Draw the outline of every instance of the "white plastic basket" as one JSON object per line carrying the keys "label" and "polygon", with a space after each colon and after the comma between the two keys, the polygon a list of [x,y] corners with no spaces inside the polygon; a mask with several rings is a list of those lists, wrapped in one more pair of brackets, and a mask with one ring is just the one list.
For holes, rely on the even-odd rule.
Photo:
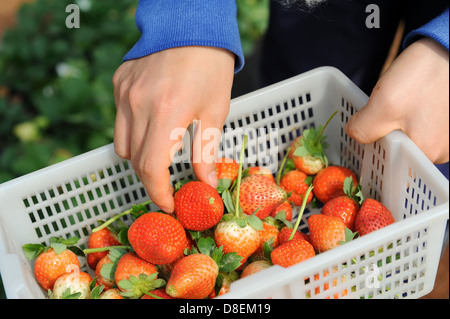
{"label": "white plastic basket", "polygon": [[[418,298],[430,292],[433,288],[449,213],[449,199],[448,182],[409,138],[399,131],[395,131],[373,144],[364,146],[357,143],[345,134],[344,126],[350,116],[367,102],[368,97],[337,69],[322,67],[232,100],[230,113],[225,128],[276,128],[278,133],[265,140],[257,139],[257,144],[248,146],[246,153],[250,156],[262,151],[272,156],[269,162],[260,163],[275,169],[290,143],[306,128],[323,124],[335,109],[340,113],[332,120],[326,130],[330,163],[349,167],[361,177],[365,196],[381,200],[394,214],[396,223],[288,268],[273,266],[254,275],[238,280],[231,285],[231,291],[219,298]],[[79,236],[81,244],[86,245],[90,230],[97,225],[97,220],[103,220],[149,198],[128,161],[118,158],[111,144],[100,148],[0,185],[0,271],[8,298],[46,298],[35,280],[32,269],[33,263],[25,259],[21,246],[27,243],[47,243],[51,236]],[[172,183],[187,177],[193,178],[192,166],[184,161],[173,163],[171,170]],[[222,155],[236,157],[240,141],[234,137],[224,138],[221,147]],[[304,215],[300,228],[306,231],[306,219],[318,210],[310,209]],[[273,149],[278,150],[273,159]]]}

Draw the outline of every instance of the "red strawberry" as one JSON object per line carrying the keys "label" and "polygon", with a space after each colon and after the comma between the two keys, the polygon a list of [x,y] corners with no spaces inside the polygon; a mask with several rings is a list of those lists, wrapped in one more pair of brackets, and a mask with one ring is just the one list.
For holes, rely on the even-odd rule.
{"label": "red strawberry", "polygon": [[301,136],[294,140],[290,148],[289,157],[293,162],[297,169],[308,175],[315,175],[322,169],[328,166],[328,159],[325,150],[328,146],[325,140],[327,138],[323,134],[328,124],[338,111],[335,111],[327,121],[323,127],[319,126],[316,131],[314,127],[304,130]]}
{"label": "red strawberry", "polygon": [[223,158],[219,158],[216,162],[216,168],[217,178],[219,181],[222,180],[231,180],[230,185],[236,179],[238,175],[239,165],[235,160],[229,158],[221,157]]}
{"label": "red strawberry", "polygon": [[246,266],[245,267],[242,272],[240,278],[242,278],[246,277],[263,270],[268,268],[273,265],[270,261],[263,259],[265,260],[257,260],[250,263]]}
{"label": "red strawberry", "polygon": [[355,173],[349,169],[345,167],[341,166],[328,166],[320,171],[315,177],[313,181],[314,190],[314,194],[320,202],[325,203],[331,199],[340,196],[345,195],[344,190],[344,182],[347,177],[353,177],[353,184],[357,186],[358,182]]}
{"label": "red strawberry", "polygon": [[355,220],[355,229],[359,234],[361,236],[382,228],[394,223],[395,220],[391,212],[380,202],[374,199],[368,198],[365,199]]}
{"label": "red strawberry", "polygon": [[97,264],[96,267],[95,276],[97,279],[97,284],[99,285],[103,285],[105,290],[111,289],[115,284],[115,282],[113,278],[109,278],[110,276],[107,277],[102,274],[102,270],[103,266],[108,264],[112,264],[112,260],[110,259],[109,255],[105,255]]}
{"label": "red strawberry", "polygon": [[[107,228],[103,228],[98,231],[91,233],[89,237],[88,244],[89,249],[121,245],[117,236],[117,235]],[[101,252],[95,252],[87,254],[87,261],[90,268],[94,270],[96,269],[96,266],[100,259],[107,255],[109,251],[103,251]]]}
{"label": "red strawberry", "polygon": [[328,216],[321,214],[317,214],[309,217],[308,221],[308,225],[310,233],[310,241],[315,248],[316,252],[321,253],[334,248],[340,245],[353,239],[356,234],[346,231],[346,227],[344,222],[340,218],[332,216]]}
{"label": "red strawberry", "polygon": [[187,238],[185,231],[180,222],[170,215],[164,213],[154,212],[150,212],[142,215],[131,224],[128,233],[128,239],[136,254],[141,258],[151,263],[158,265],[171,263],[181,255],[185,247]]}
{"label": "red strawberry", "polygon": [[119,260],[116,267],[114,277],[119,289],[122,291],[122,295],[129,298],[140,298],[145,291],[150,291],[160,287],[165,284],[165,281],[161,279],[157,279],[157,274],[158,274],[156,266],[151,263],[144,260],[134,253],[130,252],[124,254]]}
{"label": "red strawberry", "polygon": [[280,245],[272,251],[271,256],[272,263],[284,267],[288,267],[306,260],[315,256],[314,247],[306,240],[299,239],[297,240],[289,240]]}
{"label": "red strawberry", "polygon": [[223,215],[224,211],[224,206],[221,198],[217,190],[213,187],[206,183],[198,181],[192,181],[185,184],[175,193],[174,197],[175,205],[174,212],[178,220],[185,229],[196,231],[202,231],[211,228],[219,222]]}
{"label": "red strawberry", "polygon": [[217,263],[209,256],[201,254],[193,254],[184,257],[176,263],[166,287],[166,293],[175,298],[198,299],[206,298],[214,288],[214,287],[219,270]]}
{"label": "red strawberry", "polygon": [[39,244],[27,244],[22,247],[26,257],[30,260],[36,259],[34,265],[34,275],[40,286],[46,291],[53,289],[53,285],[58,278],[65,273],[69,273],[80,268],[80,263],[76,255],[71,249],[76,249],[73,245],[77,243],[79,239],[74,237],[74,238],[65,239],[58,237],[52,237],[50,240],[50,246],[46,246]]}
{"label": "red strawberry", "polygon": [[[280,187],[284,189],[288,195],[288,200],[296,206],[301,206],[302,204],[303,198],[309,186],[307,181],[308,177],[306,174],[298,170],[291,170],[285,174],[281,178],[280,183]],[[311,201],[313,197],[312,191],[307,198],[307,204]]]}
{"label": "red strawberry", "polygon": [[321,213],[325,215],[338,217],[343,220],[347,228],[354,231],[355,219],[359,211],[361,204],[363,200],[363,196],[361,192],[361,185],[353,186],[353,181],[352,177],[347,177],[344,182],[344,191],[345,195],[338,196],[328,201],[324,204],[322,208]]}
{"label": "red strawberry", "polygon": [[[285,226],[281,229],[278,237],[279,243],[280,244],[281,244],[289,240],[290,236],[292,235],[293,229],[293,228]],[[296,230],[294,233],[292,240],[302,239],[308,241],[310,241],[309,235],[306,234],[300,231]]]}
{"label": "red strawberry", "polygon": [[[244,214],[251,215],[258,209],[256,216],[263,219],[270,215],[272,210],[286,199],[286,192],[280,187],[276,183],[272,182],[262,175],[250,175],[243,178],[240,187],[240,192],[239,203]],[[236,197],[237,188],[235,188],[233,192],[233,196]]]}
{"label": "red strawberry", "polygon": [[269,179],[269,181],[275,182],[274,176],[270,170],[266,168],[258,166],[256,166],[248,168],[247,173],[247,175],[262,175],[267,178]]}
{"label": "red strawberry", "polygon": [[260,242],[259,246],[255,252],[255,254],[263,254],[263,249],[264,243],[269,242],[269,239],[273,247],[277,247],[278,243],[279,230],[274,221],[266,218],[262,223],[263,225],[263,229],[259,230],[259,234]]}
{"label": "red strawberry", "polygon": [[308,241],[301,239],[293,239],[294,234],[297,234],[297,230],[299,225],[306,206],[307,199],[311,192],[313,187],[309,186],[307,190],[298,215],[296,223],[292,229],[291,234],[288,238],[288,240],[281,243],[270,253],[270,258],[273,264],[277,264],[284,267],[288,267],[303,261],[312,257],[315,255],[314,247]]}
{"label": "red strawberry", "polygon": [[276,217],[278,213],[280,213],[284,212],[285,214],[285,220],[290,221],[292,221],[292,213],[293,213],[292,209],[292,204],[287,200],[286,200],[279,205],[271,212],[270,216],[272,217]]}
{"label": "red strawberry", "polygon": [[78,269],[71,273],[66,273],[62,275],[56,280],[52,291],[49,295],[50,299],[90,299],[90,288],[92,277],[88,273],[80,271]]}
{"label": "red strawberry", "polygon": [[198,250],[196,249],[188,255],[180,259],[175,265],[166,286],[166,293],[175,298],[196,299],[202,299],[208,297],[216,286],[219,290],[222,285],[216,285],[219,274],[223,272],[228,273],[234,271],[238,266],[242,258],[238,256],[234,253],[230,254],[226,254],[220,249],[216,245],[213,238],[209,237],[199,237],[197,244]]}

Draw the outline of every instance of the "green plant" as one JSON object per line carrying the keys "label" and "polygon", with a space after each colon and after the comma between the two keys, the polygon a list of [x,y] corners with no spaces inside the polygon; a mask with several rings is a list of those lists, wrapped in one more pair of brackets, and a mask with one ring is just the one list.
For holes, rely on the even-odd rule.
{"label": "green plant", "polygon": [[[127,51],[133,46],[140,36],[133,17],[138,0],[36,0],[22,6],[17,15],[17,26],[5,32],[0,48],[0,183],[112,142],[115,116],[115,107],[112,80],[113,75]],[[268,0],[238,0],[239,13],[238,18],[244,52],[249,55],[252,50],[252,44],[265,30]],[[66,12],[66,6],[73,3],[78,4],[80,11],[80,28],[67,29],[65,21],[70,13]]]}
{"label": "green plant", "polygon": [[[122,58],[139,37],[134,18],[134,11],[137,1],[133,0],[116,1],[112,0],[93,1],[55,0],[37,0],[21,7],[17,15],[17,26],[5,32],[2,42],[0,54],[0,117],[2,121],[0,128],[0,182],[16,177],[105,144],[112,141],[115,112],[112,77]],[[80,29],[67,29],[65,22],[68,15],[65,10],[69,3],[78,3],[80,8]]]}

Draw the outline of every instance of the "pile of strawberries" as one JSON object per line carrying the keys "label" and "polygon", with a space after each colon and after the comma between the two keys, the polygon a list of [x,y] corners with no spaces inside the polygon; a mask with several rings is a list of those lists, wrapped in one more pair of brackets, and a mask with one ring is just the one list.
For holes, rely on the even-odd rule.
{"label": "pile of strawberries", "polygon": [[[228,292],[232,282],[277,264],[283,267],[289,267],[346,243],[353,239],[394,223],[394,218],[382,203],[370,198],[363,199],[360,186],[354,172],[342,166],[329,165],[325,150],[327,146],[323,134],[325,127],[307,129],[292,143],[276,175],[262,167],[252,167],[242,170],[243,150],[239,162],[226,158],[219,159],[216,166],[219,183],[217,189],[201,181],[182,181],[175,186],[175,209],[173,214],[147,210],[149,202],[135,205],[130,209],[103,222],[89,234],[88,248],[83,250],[76,246],[78,238],[52,238],[49,246],[30,244],[22,246],[28,259],[35,259],[34,272],[39,285],[48,293],[49,298],[120,299],[172,299],[176,298],[195,299],[213,298]],[[309,235],[297,229],[307,204],[321,208],[321,213],[311,215],[307,220]],[[80,271],[79,256],[84,256],[91,271]],[[132,216],[132,225],[125,225],[120,219],[127,214]],[[300,207],[295,221],[292,215],[294,207]]]}

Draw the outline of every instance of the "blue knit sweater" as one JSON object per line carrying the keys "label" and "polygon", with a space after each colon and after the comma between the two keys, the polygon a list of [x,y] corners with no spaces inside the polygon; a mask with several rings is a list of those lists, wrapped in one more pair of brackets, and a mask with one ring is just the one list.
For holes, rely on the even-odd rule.
{"label": "blue knit sweater", "polygon": [[[124,61],[139,58],[169,48],[194,45],[199,46],[210,46],[224,48],[236,54],[235,72],[240,71],[244,65],[244,58],[236,16],[237,8],[235,0],[191,0],[187,1],[173,0],[140,0],[136,11],[136,23],[141,33],[141,37],[132,49],[124,56]],[[418,29],[413,31],[406,36],[404,43],[404,48],[421,37],[430,37],[449,50],[449,10],[447,10],[430,22]]]}
{"label": "blue knit sweater", "polygon": [[237,21],[237,6],[235,0],[191,0],[187,1],[173,0],[139,0],[136,15],[136,24],[142,35],[140,39],[126,55],[123,61],[138,58],[169,48],[184,46],[208,46],[224,48],[236,54],[235,72],[241,70],[244,64],[244,58]]}

